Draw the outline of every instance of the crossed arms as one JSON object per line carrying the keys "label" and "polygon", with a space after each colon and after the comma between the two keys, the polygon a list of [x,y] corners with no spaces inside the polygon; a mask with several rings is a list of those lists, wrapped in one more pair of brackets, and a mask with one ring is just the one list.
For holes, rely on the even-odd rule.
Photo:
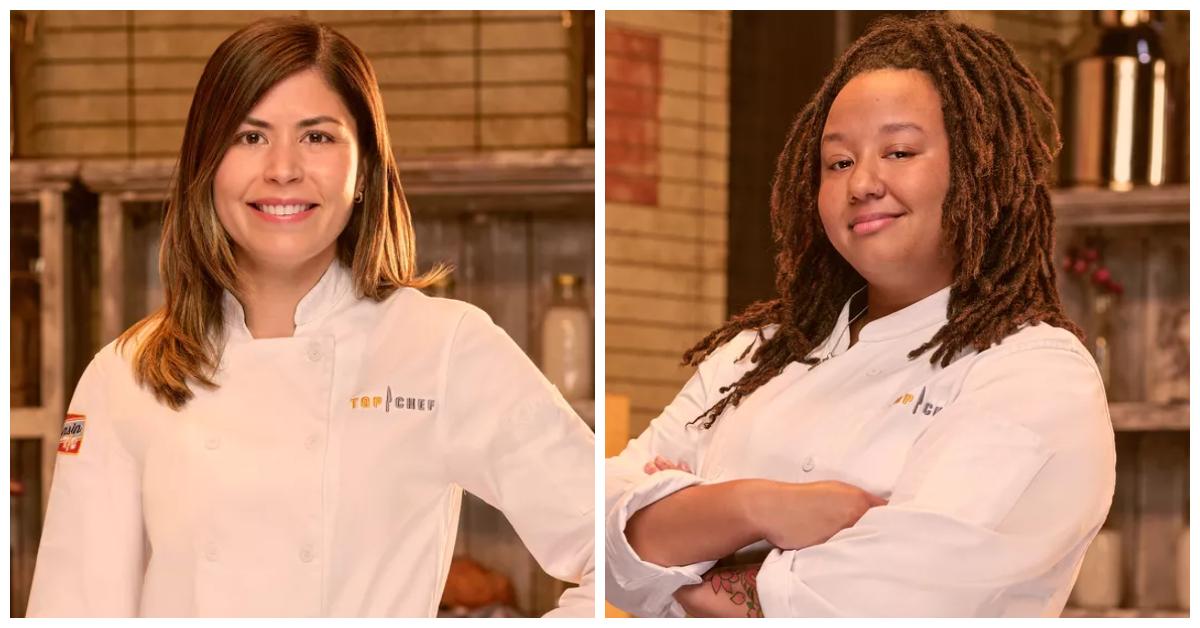
{"label": "crossed arms", "polygon": [[[764,541],[782,549],[799,549],[824,542],[840,530],[853,525],[869,508],[885,504],[884,500],[854,486],[839,482],[792,483],[755,479],[747,479],[688,487],[642,508],[629,519],[625,532],[630,545],[644,561],[665,567],[679,566],[721,558],[755,542]],[[680,587],[674,597],[689,615],[699,617],[762,617],[755,580],[759,565],[711,569],[699,584]],[[685,463],[675,463],[658,456],[643,469],[650,474],[669,469],[691,471]]]}
{"label": "crossed arms", "polygon": [[[802,484],[754,479],[721,481],[727,477],[754,477],[764,466],[737,463],[749,451],[727,427],[725,440],[689,423],[710,404],[716,392],[739,374],[718,366],[732,364],[750,338],[731,344],[730,354],[711,357],[647,429],[606,465],[606,597],[619,607],[643,616],[768,614],[782,616],[1026,616],[1056,614],[1064,604],[1082,553],[1108,512],[1114,481],[1114,453],[1104,394],[1093,364],[1083,355],[1055,339],[1034,339],[975,360],[955,400],[911,442],[897,439],[897,449],[884,451],[896,468],[886,507],[854,506],[855,487],[833,482]],[[756,541],[775,546],[755,574],[752,568],[712,572],[717,560]],[[706,470],[701,476],[654,456],[660,456]],[[855,464],[882,463],[878,453]]]}

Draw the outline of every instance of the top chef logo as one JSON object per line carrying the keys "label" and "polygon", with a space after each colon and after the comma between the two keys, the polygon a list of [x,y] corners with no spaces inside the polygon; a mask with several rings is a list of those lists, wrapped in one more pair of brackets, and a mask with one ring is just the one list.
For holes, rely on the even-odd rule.
{"label": "top chef logo", "polygon": [[81,414],[74,414],[68,413],[64,422],[59,441],[57,451],[64,454],[78,454],[82,444],[86,416]]}
{"label": "top chef logo", "polygon": [[[917,398],[912,410],[912,414],[916,414],[919,409],[924,415],[935,415],[944,407],[935,405],[931,402],[925,402],[926,387],[923,387],[918,398]],[[911,393],[905,393],[899,397],[894,401],[893,405],[906,405],[913,402],[914,398]]]}
{"label": "top chef logo", "polygon": [[382,408],[389,413],[392,409],[401,410],[412,410],[426,412],[432,412],[435,408],[435,399],[414,397],[394,396],[390,386],[386,390],[386,397],[380,396],[371,396],[367,395],[352,397],[350,401],[352,409],[377,409]]}

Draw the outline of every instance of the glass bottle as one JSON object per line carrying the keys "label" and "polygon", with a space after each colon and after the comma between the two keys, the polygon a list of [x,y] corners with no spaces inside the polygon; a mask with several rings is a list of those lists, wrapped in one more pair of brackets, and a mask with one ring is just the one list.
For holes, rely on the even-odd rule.
{"label": "glass bottle", "polygon": [[552,302],[545,314],[542,323],[541,347],[542,353],[541,366],[545,375],[559,390],[568,401],[590,398],[592,379],[592,325],[582,290],[583,278],[573,274],[559,274],[555,276]]}

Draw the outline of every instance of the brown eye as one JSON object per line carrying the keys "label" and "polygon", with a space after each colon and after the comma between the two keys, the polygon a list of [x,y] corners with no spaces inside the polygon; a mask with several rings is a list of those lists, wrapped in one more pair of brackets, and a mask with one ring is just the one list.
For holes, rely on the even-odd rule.
{"label": "brown eye", "polygon": [[309,139],[310,143],[329,143],[333,142],[333,137],[325,133],[317,132],[310,132],[305,136]]}

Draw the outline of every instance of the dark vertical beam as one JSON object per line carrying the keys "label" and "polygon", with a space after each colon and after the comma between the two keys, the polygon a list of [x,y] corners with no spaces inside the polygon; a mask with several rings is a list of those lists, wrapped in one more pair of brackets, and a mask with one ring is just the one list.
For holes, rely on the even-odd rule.
{"label": "dark vertical beam", "polygon": [[769,199],[775,164],[793,120],[820,85],[847,39],[852,43],[876,18],[891,12],[869,11],[842,12],[826,11],[735,11],[732,15],[730,81],[730,169],[727,295],[728,312],[735,315],[752,302],[774,297],[774,248],[770,232]]}

